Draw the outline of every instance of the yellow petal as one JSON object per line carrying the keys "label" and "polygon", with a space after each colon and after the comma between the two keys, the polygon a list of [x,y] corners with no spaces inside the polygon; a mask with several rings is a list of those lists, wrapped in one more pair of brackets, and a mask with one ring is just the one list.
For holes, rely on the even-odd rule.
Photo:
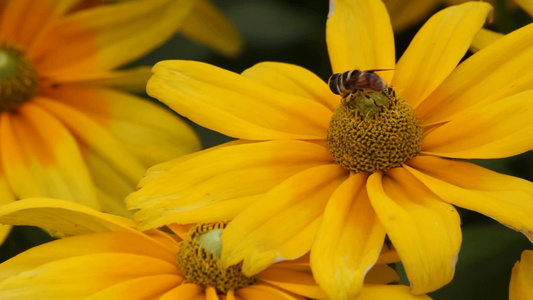
{"label": "yellow petal", "polygon": [[86,72],[73,74],[69,74],[65,76],[57,76],[52,80],[56,83],[64,84],[69,83],[80,83],[118,88],[122,90],[126,90],[131,92],[144,93],[147,82],[151,75],[151,67],[147,66],[132,68],[133,69],[122,70]]}
{"label": "yellow petal", "polygon": [[299,96],[315,101],[327,107],[333,112],[340,101],[340,97],[332,93],[326,83],[313,73],[306,69],[295,65],[283,63],[271,62],[263,62],[257,64],[250,68],[242,72],[242,75],[259,83],[280,91]]}
{"label": "yellow petal", "polygon": [[533,109],[530,104],[533,97],[533,90],[520,93],[510,96],[477,109],[470,109],[454,116],[452,120],[433,130],[424,137],[422,147],[422,153],[455,158],[498,158],[516,155],[533,149],[533,140],[530,135],[533,130]]}
{"label": "yellow petal", "polygon": [[412,1],[398,0],[383,0],[391,17],[390,18],[394,32],[400,32],[424,20],[439,6],[439,0]]}
{"label": "yellow petal", "polygon": [[159,300],[174,300],[178,299],[183,300],[205,300],[204,289],[202,286],[195,284],[189,283],[185,283],[171,290],[162,296]]}
{"label": "yellow petal", "polygon": [[257,83],[245,77],[204,63],[189,61],[165,61],[157,63],[153,70],[155,74],[148,82],[147,93],[163,102],[180,114],[205,127],[233,137],[252,140],[277,139],[324,139],[327,134],[327,129],[332,113],[329,109],[312,100],[282,92],[264,85]]}
{"label": "yellow petal", "polygon": [[235,294],[238,298],[236,299],[251,300],[305,300],[306,298],[296,295],[291,294],[283,291],[277,288],[266,285],[260,284],[257,284],[236,290]]}
{"label": "yellow petal", "polygon": [[478,212],[496,220],[505,225],[523,233],[533,241],[533,192],[533,183],[522,179],[497,173],[469,163],[426,156],[420,156],[409,160],[406,169],[442,199],[455,205]]}
{"label": "yellow petal", "polygon": [[[35,101],[35,103],[47,110],[63,123],[77,139],[84,154],[86,163],[95,184],[101,192],[110,197],[110,201],[123,203],[115,209],[104,211],[115,213],[120,215],[124,215],[124,207],[123,198],[134,190],[136,182],[141,178],[145,168],[134,155],[132,155],[124,145],[105,128],[93,120],[85,114],[58,101],[41,98]],[[102,208],[111,209],[113,205],[104,200],[99,198]]]}
{"label": "yellow petal", "polygon": [[447,8],[432,16],[418,32],[398,62],[392,83],[399,93],[414,107],[420,103],[441,84],[444,79],[451,73],[467,51],[474,36],[483,25],[489,13],[492,9],[489,4],[481,2],[470,2],[464,4]]}
{"label": "yellow petal", "polygon": [[512,272],[510,285],[509,290],[509,300],[529,300],[533,299],[533,276],[531,276],[533,273],[533,251],[531,250],[522,251],[521,260],[514,265]]}
{"label": "yellow petal", "polygon": [[32,102],[19,107],[19,114],[2,114],[0,127],[1,133],[1,148],[2,162],[7,180],[14,193],[18,198],[35,197],[43,196],[75,201],[94,208],[99,209],[93,184],[77,143],[75,139],[63,124],[53,116]]}
{"label": "yellow petal", "polygon": [[[6,179],[3,174],[1,159],[0,160],[0,206],[15,201],[16,199],[7,182]],[[0,245],[3,245],[2,244],[8,236],[11,231],[12,226],[6,225],[0,225]]]}
{"label": "yellow petal", "polygon": [[533,24],[530,24],[507,35],[485,48],[479,51],[458,66],[450,75],[415,111],[423,126],[440,123],[450,120],[456,114],[467,108],[478,108],[508,96],[533,88],[533,36]]}
{"label": "yellow petal", "polygon": [[196,0],[194,5],[189,13],[184,20],[180,32],[189,38],[209,46],[225,55],[231,56],[235,56],[242,50],[243,42],[237,30],[218,8],[216,8],[210,0]]}
{"label": "yellow petal", "polygon": [[529,0],[514,0],[514,2],[520,6],[523,9],[531,16],[533,16],[533,1]]}
{"label": "yellow petal", "polygon": [[12,225],[24,225],[37,226],[42,228],[55,236],[64,236],[77,235],[95,232],[110,231],[133,231],[134,223],[128,219],[112,215],[101,213],[85,206],[68,201],[44,198],[29,198],[7,204],[0,207],[0,223]]}
{"label": "yellow petal", "polygon": [[106,288],[91,295],[87,300],[106,299],[129,299],[133,300],[137,299],[139,300],[148,299],[158,299],[165,293],[172,289],[183,281],[182,277],[175,275],[163,274],[136,278],[119,283]]}
{"label": "yellow petal", "polygon": [[251,203],[255,195],[259,196],[291,176],[306,169],[325,164],[330,163],[329,155],[325,147],[309,142],[285,140],[287,141],[271,141],[236,145],[225,147],[221,147],[215,150],[205,150],[202,155],[194,154],[192,159],[186,159],[142,186],[142,188],[128,197],[126,203],[130,209],[142,209],[134,215],[141,228],[155,228],[172,223],[204,223],[231,219]]}
{"label": "yellow petal", "polygon": [[3,7],[0,13],[0,40],[13,42],[17,45],[23,47],[30,47],[35,40],[49,25],[53,23],[81,0],[64,0],[60,1],[34,0],[16,0],[14,1],[3,1],[2,4]]}
{"label": "yellow petal", "polygon": [[395,168],[388,171],[384,177],[381,173],[374,173],[368,180],[368,191],[371,203],[398,253],[404,266],[414,294],[421,294],[436,290],[449,282],[453,277],[461,240],[460,220],[457,212],[453,206],[442,201],[419,181],[402,168]]}
{"label": "yellow petal", "polygon": [[[389,69],[394,69],[395,63],[395,53],[393,32],[385,5],[381,1],[367,0],[359,1],[335,0],[330,8],[329,16],[326,29],[326,37],[329,55],[332,67],[334,73],[342,72],[354,69],[359,69],[363,70],[380,68]],[[391,71],[380,74],[386,80],[390,82],[394,72]]]}
{"label": "yellow petal", "polygon": [[[171,265],[175,262],[175,256],[177,252],[173,252],[146,236],[137,232],[102,232],[66,238],[43,244],[28,250],[0,264],[0,288],[3,281],[19,274],[23,274],[28,271],[34,269],[61,259],[82,257],[88,255],[102,253],[130,254],[140,257],[152,257]],[[67,273],[68,277],[83,271],[79,270],[72,273]],[[87,265],[82,270],[91,266]]]}
{"label": "yellow petal", "polygon": [[483,28],[481,28],[475,36],[472,42],[470,49],[471,51],[476,52],[480,50],[481,49],[485,48],[504,36],[504,34],[496,32]]}
{"label": "yellow petal", "polygon": [[370,300],[383,299],[406,300],[431,300],[431,298],[426,295],[413,295],[410,291],[408,287],[401,285],[365,285],[360,296],[356,300]]}
{"label": "yellow petal", "polygon": [[198,150],[200,146],[199,139],[189,125],[169,110],[147,100],[125,93],[116,90],[91,86],[74,84],[72,85],[64,85],[59,88],[46,90],[46,94],[49,98],[60,100],[84,113],[100,124],[125,146],[125,151],[133,154],[143,165],[129,161],[131,173],[136,173],[134,180],[136,182],[140,179],[138,172],[141,168],[143,173],[146,168],[160,162]]}
{"label": "yellow petal", "polygon": [[146,172],[143,178],[138,182],[137,188],[139,189],[146,185],[161,174],[166,172],[185,161],[218,149],[235,145],[246,144],[250,143],[249,141],[239,140],[235,140],[230,142],[225,143],[186,155],[169,160],[155,165],[149,168]]}
{"label": "yellow petal", "polygon": [[73,74],[98,70],[109,70],[128,63],[160,45],[174,33],[190,11],[194,1],[184,0],[142,0],[140,1],[127,1],[110,5],[101,5],[74,13],[63,19],[36,43],[28,55],[36,62],[41,75],[49,78],[66,74]]}
{"label": "yellow petal", "polygon": [[370,204],[365,186],[368,175],[356,174],[347,179],[332,195],[326,207],[320,228],[314,241],[311,251],[311,265],[317,281],[323,289],[327,292],[331,299],[355,299],[361,290],[366,272],[376,263],[385,238],[385,232]]}
{"label": "yellow petal", "polygon": [[[45,264],[7,278],[0,283],[0,299],[34,299],[38,298],[45,299],[82,299],[111,286],[125,281],[147,276],[166,274],[177,274],[178,270],[174,264],[154,257],[125,253],[96,253],[86,255],[55,260]],[[57,252],[62,248],[56,248]]]}
{"label": "yellow petal", "polygon": [[380,264],[379,262],[370,269],[365,277],[365,284],[381,284],[396,283],[400,281],[400,279],[395,270],[386,264]]}
{"label": "yellow petal", "polygon": [[266,282],[287,291],[313,299],[328,299],[327,296],[322,289],[320,289],[314,278],[310,270],[302,270],[292,269],[289,264],[285,267],[273,265],[257,275],[262,282]]}
{"label": "yellow petal", "polygon": [[222,236],[223,245],[221,257],[222,264],[226,266],[233,265],[244,259],[242,270],[244,274],[251,275],[256,274],[267,267],[275,261],[297,258],[309,251],[313,240],[318,229],[324,209],[331,194],[348,175],[345,169],[337,165],[324,165],[305,170],[289,178],[274,188],[236,217],[226,228]]}

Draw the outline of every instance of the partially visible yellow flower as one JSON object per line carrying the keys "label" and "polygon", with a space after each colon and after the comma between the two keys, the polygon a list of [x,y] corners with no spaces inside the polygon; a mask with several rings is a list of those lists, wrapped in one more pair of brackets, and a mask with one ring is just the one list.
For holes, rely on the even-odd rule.
{"label": "partially visible yellow flower", "polygon": [[523,251],[520,262],[516,262],[513,268],[511,278],[509,290],[509,300],[533,300],[533,250],[527,250]]}
{"label": "partially visible yellow flower", "polygon": [[[102,0],[0,0],[0,204],[27,197],[46,196],[75,201],[94,208],[119,215],[130,215],[123,203],[124,197],[132,191],[147,167],[165,160],[200,149],[199,140],[189,126],[174,114],[161,106],[123,91],[143,91],[151,70],[147,67],[125,70],[113,70],[138,58],[160,45],[184,25],[183,29],[193,26],[210,32],[191,31],[189,35],[194,38],[214,40],[211,46],[226,54],[235,54],[240,48],[240,40],[235,30],[207,0],[138,0],[107,4]],[[7,235],[9,227],[0,227],[0,244]]]}
{"label": "partially visible yellow flower", "polygon": [[[252,300],[282,300],[327,299],[326,295],[315,282],[309,268],[308,257],[274,264],[255,276],[245,277],[237,266],[227,270],[220,270],[218,260],[221,245],[220,238],[221,225],[203,225],[194,227],[186,233],[183,226],[170,226],[171,231],[150,230],[145,232],[137,231],[132,220],[98,212],[75,203],[51,199],[38,198],[22,200],[0,208],[0,223],[36,225],[56,234],[71,236],[32,248],[5,262],[0,265],[0,300],[42,299],[161,299]],[[406,286],[378,284],[397,279],[395,272],[383,263],[370,272],[369,281],[375,283],[364,286],[362,299],[430,299],[426,296],[412,296]]]}
{"label": "partially visible yellow flower", "polygon": [[158,63],[148,84],[147,92],[200,125],[240,139],[226,144],[154,166],[140,183],[140,189],[127,198],[128,207],[140,210],[134,215],[143,230],[173,223],[199,223],[232,220],[224,232],[222,262],[227,266],[243,262],[244,274],[255,274],[275,261],[299,257],[311,250],[311,265],[316,279],[330,297],[336,299],[355,298],[361,291],[366,273],[375,264],[387,235],[397,250],[415,295],[439,289],[453,278],[462,238],[459,215],[454,205],[487,215],[533,239],[533,182],[497,173],[459,159],[491,159],[511,156],[533,149],[533,105],[533,24],[513,32],[459,64],[491,10],[490,4],[475,1],[447,8],[436,14],[422,27],[396,64],[393,33],[388,14],[382,2],[373,0],[337,0],[334,4],[327,23],[326,39],[333,72],[339,73],[351,70],[385,69],[375,81],[385,81],[385,89],[357,89],[343,96],[333,94],[325,82],[307,70],[294,65],[269,62],[259,63],[239,75],[204,63],[185,61],[167,61]]}
{"label": "partially visible yellow flower", "polygon": [[[191,39],[211,47],[224,55],[233,56],[237,55],[242,49],[243,44],[240,36],[238,32],[217,7],[213,4],[211,0],[190,0],[193,5],[188,12],[184,19],[180,22],[175,22],[176,27],[179,32]],[[98,3],[103,2],[115,2],[134,1],[132,0],[86,0],[90,2]]]}

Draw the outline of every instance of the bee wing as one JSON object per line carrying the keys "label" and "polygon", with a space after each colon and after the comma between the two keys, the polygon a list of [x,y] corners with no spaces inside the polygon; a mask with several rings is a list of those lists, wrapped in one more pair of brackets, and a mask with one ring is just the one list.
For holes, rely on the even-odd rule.
{"label": "bee wing", "polygon": [[394,69],[371,69],[362,71],[363,72],[373,73],[379,71],[385,71],[396,70]]}

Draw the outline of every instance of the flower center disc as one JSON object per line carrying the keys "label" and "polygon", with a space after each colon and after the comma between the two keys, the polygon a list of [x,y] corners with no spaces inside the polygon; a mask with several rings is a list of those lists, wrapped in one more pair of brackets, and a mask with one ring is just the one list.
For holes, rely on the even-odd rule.
{"label": "flower center disc", "polygon": [[229,291],[248,286],[255,283],[257,280],[256,276],[248,277],[243,275],[241,270],[242,262],[228,268],[222,268],[220,264],[221,240],[222,231],[225,226],[222,222],[213,224],[203,224],[195,226],[189,233],[189,239],[183,241],[177,259],[177,265],[186,281],[200,285],[204,287],[210,286],[215,287],[218,293],[225,294]]}
{"label": "flower center disc", "polygon": [[0,112],[13,110],[23,103],[31,99],[36,91],[38,83],[38,75],[33,64],[26,58],[22,52],[12,47],[0,44]]}
{"label": "flower center disc", "polygon": [[415,115],[413,110],[407,102],[396,94],[393,88],[388,88],[384,91],[358,90],[346,96],[333,114],[328,131],[327,146],[335,162],[354,173],[382,171],[401,166],[403,162],[417,155],[420,151],[423,131],[418,120]]}

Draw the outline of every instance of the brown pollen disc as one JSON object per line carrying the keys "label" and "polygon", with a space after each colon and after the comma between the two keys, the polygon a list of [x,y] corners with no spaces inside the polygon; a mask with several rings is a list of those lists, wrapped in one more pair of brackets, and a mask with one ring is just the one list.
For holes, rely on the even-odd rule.
{"label": "brown pollen disc", "polygon": [[403,162],[417,155],[420,151],[423,131],[418,120],[409,104],[402,98],[396,94],[393,88],[388,88],[384,91],[358,90],[344,97],[334,113],[330,123],[327,139],[327,146],[334,161],[354,173],[365,172],[385,171],[392,168],[401,166]]}
{"label": "brown pollen disc", "polygon": [[14,110],[23,103],[30,100],[34,95],[37,89],[39,78],[34,66],[25,56],[22,52],[13,47],[0,43],[0,112]]}
{"label": "brown pollen disc", "polygon": [[183,241],[177,258],[177,265],[186,281],[206,287],[210,286],[215,287],[218,293],[225,294],[229,291],[248,286],[257,282],[257,276],[248,277],[243,275],[241,270],[242,262],[227,268],[222,268],[220,264],[221,238],[222,231],[226,224],[222,223],[215,223],[213,224],[200,224],[191,229],[189,233],[189,238]]}

